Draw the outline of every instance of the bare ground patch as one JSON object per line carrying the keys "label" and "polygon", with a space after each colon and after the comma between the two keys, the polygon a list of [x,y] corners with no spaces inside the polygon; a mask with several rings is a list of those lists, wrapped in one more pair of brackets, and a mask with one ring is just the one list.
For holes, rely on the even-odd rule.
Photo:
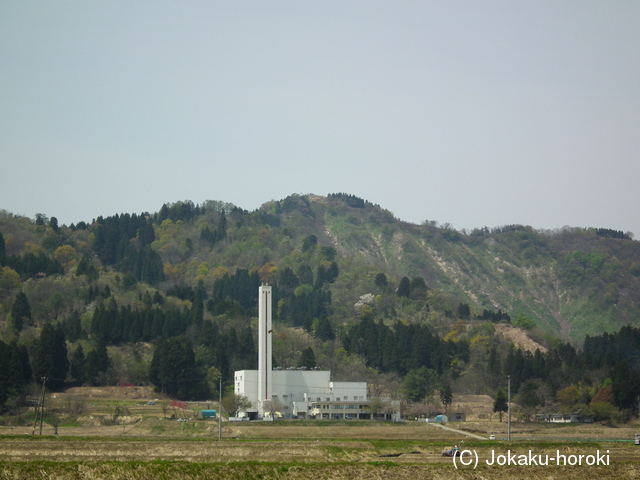
{"label": "bare ground patch", "polygon": [[495,330],[508,340],[512,342],[518,348],[534,353],[536,349],[539,349],[541,353],[545,353],[548,349],[531,339],[522,329],[506,324],[495,324]]}

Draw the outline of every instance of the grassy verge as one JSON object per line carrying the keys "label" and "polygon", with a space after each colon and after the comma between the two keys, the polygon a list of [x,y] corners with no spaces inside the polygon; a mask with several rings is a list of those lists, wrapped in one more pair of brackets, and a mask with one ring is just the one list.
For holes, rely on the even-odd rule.
{"label": "grassy verge", "polygon": [[353,480],[368,479],[435,479],[452,480],[485,478],[498,479],[525,478],[534,479],[560,478],[564,480],[583,479],[586,474],[592,478],[614,479],[625,478],[638,478],[640,469],[637,464],[621,463],[602,467],[534,467],[516,466],[493,468],[482,466],[475,470],[457,470],[450,464],[423,465],[415,464],[397,464],[393,462],[381,461],[361,463],[315,463],[311,464],[239,462],[219,463],[200,463],[159,461],[147,462],[52,462],[34,461],[16,463],[0,462],[0,479],[35,480],[55,478],[59,480],[102,479],[174,480],[261,479],[330,479],[334,480],[347,479]]}

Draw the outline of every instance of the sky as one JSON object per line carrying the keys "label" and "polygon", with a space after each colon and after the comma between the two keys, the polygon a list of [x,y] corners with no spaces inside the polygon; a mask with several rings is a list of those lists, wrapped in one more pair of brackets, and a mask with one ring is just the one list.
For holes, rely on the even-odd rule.
{"label": "sky", "polygon": [[433,220],[461,229],[519,224],[547,230],[565,226],[608,228],[640,234],[640,92],[640,2],[633,0],[440,1],[370,0],[168,1],[0,0],[0,209],[32,218],[39,212],[68,224],[120,213],[157,212],[165,202],[219,200],[250,210],[294,194],[350,193],[382,206],[400,219],[414,223]]}

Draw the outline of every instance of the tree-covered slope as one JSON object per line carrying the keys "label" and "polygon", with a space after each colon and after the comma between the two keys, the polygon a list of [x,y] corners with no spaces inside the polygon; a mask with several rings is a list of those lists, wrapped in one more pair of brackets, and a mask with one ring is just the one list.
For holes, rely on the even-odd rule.
{"label": "tree-covered slope", "polygon": [[[428,222],[422,225],[414,225],[396,220],[391,213],[371,204],[350,202],[350,196],[335,196],[331,198],[310,196],[289,198],[288,203],[298,202],[297,208],[280,215],[282,227],[295,231],[312,232],[321,242],[335,247],[343,262],[369,278],[381,271],[397,281],[403,276],[422,276],[431,288],[437,288],[476,309],[497,309],[528,317],[545,331],[579,342],[585,335],[613,331],[626,324],[639,325],[638,311],[640,290],[640,244],[620,232],[591,228],[569,228],[559,231],[543,232],[519,225],[460,232]],[[367,281],[362,281],[357,292],[350,288],[353,293],[366,293]],[[263,207],[276,211],[280,202]]]}
{"label": "tree-covered slope", "polygon": [[[543,331],[579,342],[585,335],[617,330],[622,324],[640,325],[640,244],[620,232],[590,228],[567,228],[560,231],[543,232],[519,225],[462,232],[430,222],[418,226],[397,220],[389,211],[348,194],[332,194],[327,197],[294,195],[279,201],[270,201],[252,213],[221,202],[206,202],[200,206],[187,201],[167,204],[152,214],[125,214],[70,226],[58,226],[54,217],[37,216],[36,222],[4,212],[0,222],[4,299],[1,321],[9,313],[6,301],[22,282],[65,273],[66,290],[79,281],[72,275],[105,269],[118,272],[124,285],[142,282],[165,291],[175,285],[195,286],[200,282],[210,290],[218,279],[239,269],[256,270],[261,281],[273,282],[287,268],[291,270],[329,268],[334,262],[340,273],[326,288],[333,296],[333,315],[346,317],[361,295],[378,293],[374,280],[377,274],[384,273],[394,289],[402,277],[422,277],[429,288],[441,291],[442,311],[455,310],[461,301],[478,315],[484,308],[527,317]],[[61,307],[72,308],[73,300],[60,298]]]}
{"label": "tree-covered slope", "polygon": [[[640,244],[621,232],[591,228],[569,228],[548,233],[516,225],[462,232],[429,221],[421,225],[404,223],[379,206],[348,194],[296,195],[267,203],[253,213],[216,200],[197,205],[187,200],[164,205],[156,212],[126,213],[63,226],[53,217],[38,214],[34,220],[0,211],[0,361],[9,366],[0,373],[0,410],[22,400],[33,380],[46,377],[55,385],[85,384],[152,383],[160,390],[180,398],[207,398],[216,392],[219,376],[229,385],[236,369],[255,368],[257,288],[264,281],[274,286],[274,359],[279,366],[331,369],[334,380],[368,380],[371,396],[401,396],[413,403],[439,392],[495,393],[509,374],[516,390],[523,384],[522,401],[530,407],[575,408],[596,397],[599,388],[610,388],[614,407],[625,412],[633,395],[640,394],[640,384],[626,385],[626,371],[640,371],[638,302],[640,293]],[[605,407],[604,419],[614,415]]]}

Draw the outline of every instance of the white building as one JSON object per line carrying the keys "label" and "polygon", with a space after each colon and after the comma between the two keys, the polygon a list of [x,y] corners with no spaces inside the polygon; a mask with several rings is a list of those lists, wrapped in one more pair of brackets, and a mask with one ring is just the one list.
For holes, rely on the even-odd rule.
{"label": "white building", "polygon": [[247,397],[253,406],[244,413],[252,418],[263,418],[273,412],[279,412],[286,418],[295,416],[302,418],[308,417],[310,404],[314,402],[367,402],[367,393],[366,382],[331,382],[330,371],[295,369],[272,369],[272,302],[271,287],[265,284],[259,288],[258,357],[258,370],[246,370],[236,371],[234,375],[235,393]]}

